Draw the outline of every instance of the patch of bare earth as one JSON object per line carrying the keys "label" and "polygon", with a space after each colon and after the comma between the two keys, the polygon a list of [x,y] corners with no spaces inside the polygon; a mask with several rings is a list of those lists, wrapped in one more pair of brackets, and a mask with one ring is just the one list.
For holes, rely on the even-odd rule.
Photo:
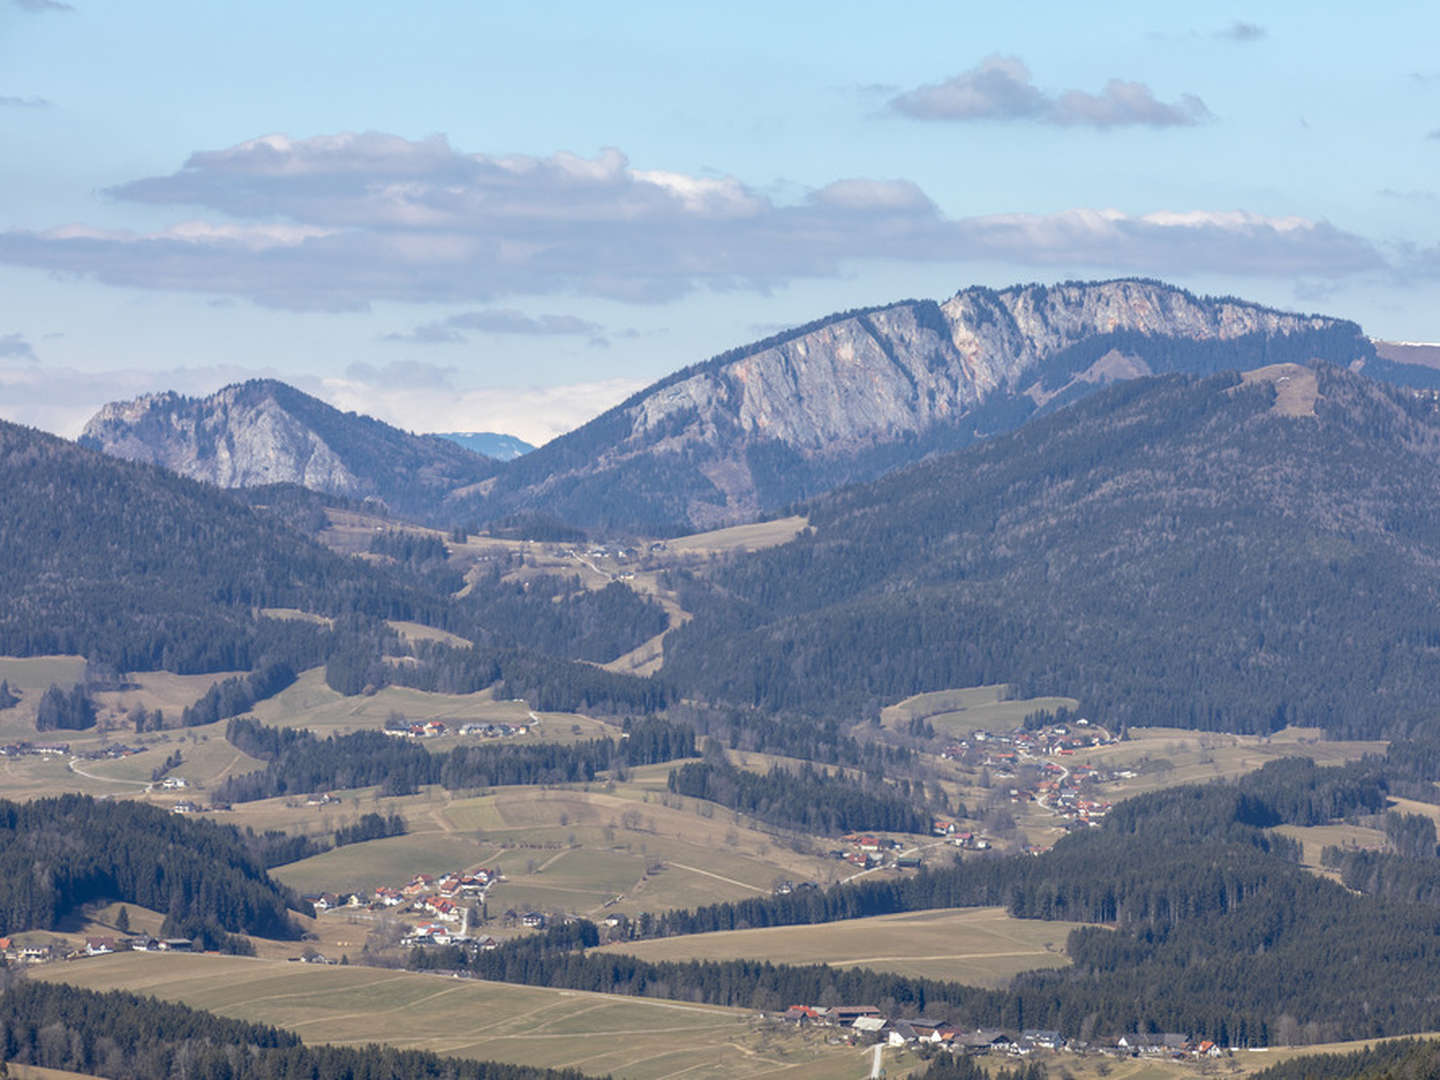
{"label": "patch of bare earth", "polygon": [[1271,410],[1273,414],[1292,417],[1315,416],[1315,403],[1318,397],[1318,382],[1314,371],[1299,364],[1285,363],[1262,367],[1242,374],[1242,385],[1249,386],[1261,383],[1272,383],[1276,390],[1276,400]]}

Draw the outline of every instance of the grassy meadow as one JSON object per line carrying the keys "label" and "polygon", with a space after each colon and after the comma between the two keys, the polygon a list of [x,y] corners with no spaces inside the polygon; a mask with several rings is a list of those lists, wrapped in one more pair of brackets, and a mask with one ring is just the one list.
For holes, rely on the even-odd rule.
{"label": "grassy meadow", "polygon": [[862,967],[914,977],[937,979],[990,987],[1003,986],[1020,971],[1067,966],[1066,938],[1077,923],[1018,919],[1007,915],[1002,907],[919,911],[809,926],[777,927],[710,933],[623,943],[603,947],[604,951],[624,952],[651,961],[752,959],[800,965],[826,963],[836,967]]}
{"label": "grassy meadow", "polygon": [[176,1001],[227,1016],[285,1027],[316,1043],[361,1044],[374,1041],[472,1058],[577,1069],[634,1080],[651,1080],[683,1074],[690,1079],[768,1077],[821,1080],[862,1075],[870,1055],[759,1022],[748,1011],[676,1002],[466,980],[373,968],[303,965],[278,960],[156,954],[120,954],[39,968],[33,976],[101,990],[122,989]]}
{"label": "grassy meadow", "polygon": [[372,793],[341,793],[340,802],[327,808],[297,807],[282,799],[240,805],[216,819],[261,829],[309,821],[307,832],[330,831],[364,811],[400,812],[410,825],[410,835],[351,845],[275,869],[274,876],[301,891],[335,890],[404,883],[415,873],[498,865],[507,878],[491,891],[488,907],[493,915],[508,908],[574,912],[593,916],[613,909],[630,914],[768,894],[779,879],[829,881],[844,870],[840,863],[793,851],[768,834],[736,823],[729,812],[693,800],[655,794],[641,786],[596,784],[587,790],[510,787],[467,798],[454,798],[434,788],[413,797],[375,799]]}
{"label": "grassy meadow", "polygon": [[977,730],[1008,731],[1018,727],[1027,715],[1042,710],[1054,712],[1061,708],[1078,709],[1077,699],[1062,697],[1045,697],[1029,699],[1013,698],[1008,683],[952,689],[914,695],[882,710],[882,723],[889,727],[902,729],[916,718],[930,723],[938,734],[961,738]]}

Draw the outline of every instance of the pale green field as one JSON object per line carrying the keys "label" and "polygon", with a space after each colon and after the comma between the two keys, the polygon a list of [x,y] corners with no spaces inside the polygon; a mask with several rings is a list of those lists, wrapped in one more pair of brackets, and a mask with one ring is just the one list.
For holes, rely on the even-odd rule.
{"label": "pale green field", "polygon": [[[142,797],[153,770],[175,749],[180,749],[186,762],[172,773],[186,779],[200,791],[237,769],[258,768],[261,763],[238,752],[224,740],[224,723],[136,735],[124,714],[136,705],[149,710],[162,709],[173,722],[214,684],[234,673],[182,676],[164,672],[128,673],[133,689],[95,692],[97,727],[83,731],[35,732],[34,713],[41,691],[32,689],[18,707],[0,713],[0,741],[65,742],[76,754],[116,743],[147,746],[147,753],[116,760],[76,760],[73,764],[66,758],[29,756],[0,760],[0,797],[27,799],[66,792],[129,797]],[[76,676],[83,673],[83,660],[63,657],[0,661],[0,670],[20,671],[48,686],[52,678],[67,671]],[[153,800],[165,805],[190,796],[193,792],[154,793]]]}
{"label": "pale green field", "polygon": [[1167,728],[1131,728],[1129,741],[1077,753],[1066,761],[1071,764],[1088,762],[1102,768],[1121,769],[1141,765],[1146,758],[1163,765],[1139,776],[1104,786],[1105,797],[1113,801],[1150,790],[1224,777],[1233,778],[1262,767],[1267,762],[1286,757],[1305,756],[1322,765],[1340,764],[1371,754],[1383,754],[1388,744],[1383,741],[1331,741],[1316,729],[1288,728],[1267,737],[1201,732]]}
{"label": "pale green field", "polygon": [[227,1016],[289,1028],[309,1041],[354,1044],[376,1042],[480,1059],[579,1069],[591,1074],[650,1080],[683,1074],[696,1080],[727,1077],[841,1078],[867,1075],[868,1053],[824,1045],[823,1041],[757,1024],[748,1011],[659,1000],[556,990],[361,967],[315,966],[260,959],[154,954],[120,954],[37,969],[33,976],[102,990],[122,989],[176,1001]]}
{"label": "pale green field", "polygon": [[735,824],[728,812],[689,799],[667,798],[668,806],[642,789],[622,785],[609,792],[597,790],[502,788],[483,796],[453,799],[434,789],[409,798],[376,800],[368,793],[342,793],[339,806],[321,808],[286,805],[286,799],[243,804],[215,819],[258,829],[284,827],[315,833],[330,831],[362,812],[401,813],[410,825],[411,835],[350,845],[272,871],[276,877],[306,892],[402,884],[416,873],[499,865],[507,877],[490,892],[489,907],[493,915],[508,908],[568,911],[592,915],[611,910],[634,913],[768,894],[778,879],[829,881],[848,870],[836,862],[795,852],[767,834]]}
{"label": "pale green field", "polygon": [[1067,966],[1066,941],[1069,931],[1083,924],[1011,918],[1002,908],[930,910],[809,926],[775,927],[682,936],[604,946],[604,951],[623,952],[650,961],[755,959],[790,964],[826,963],[838,967],[862,967],[916,977],[954,981],[970,985],[1000,987],[1021,971]]}
{"label": "pale green field", "polygon": [[437,642],[459,648],[469,648],[473,643],[458,635],[439,629],[408,621],[388,620],[387,625],[398,632],[401,637],[409,641],[428,641]]}
{"label": "pale green field", "polygon": [[[268,725],[304,728],[325,735],[382,728],[391,714],[397,712],[412,721],[442,720],[456,726],[471,722],[501,722],[515,724],[535,724],[524,701],[496,701],[489,691],[466,695],[437,694],[398,686],[385,687],[373,695],[344,696],[325,685],[323,668],[304,672],[296,683],[271,699],[257,704],[252,713],[256,719]],[[617,735],[615,727],[576,713],[542,713],[529,735],[505,737],[506,745],[522,742],[562,742]],[[500,740],[454,736],[422,741],[425,747],[441,752],[454,746],[493,743]]]}
{"label": "pale green field", "polygon": [[759,550],[784,544],[795,538],[809,523],[804,516],[793,516],[765,522],[759,522],[673,538],[667,541],[667,547],[671,553],[715,553]]}
{"label": "pale green field", "polygon": [[52,683],[68,688],[83,679],[86,666],[85,658],[77,656],[41,656],[24,658],[0,657],[0,680],[8,681],[12,688],[45,691]]}
{"label": "pale green field", "polygon": [[1063,697],[1043,697],[1031,699],[1008,699],[1011,689],[1007,683],[945,690],[915,695],[882,710],[882,722],[888,727],[902,727],[915,718],[927,720],[937,732],[960,737],[977,730],[1004,732],[1017,728],[1028,714],[1043,710],[1054,712],[1061,708],[1076,710],[1079,704],[1075,699]]}
{"label": "pale green field", "polygon": [[497,848],[459,834],[432,832],[380,839],[333,849],[317,856],[272,869],[271,876],[301,893],[329,891],[372,890],[378,886],[402,886],[418,873],[437,875],[452,870],[467,869],[493,861]]}
{"label": "pale green field", "polygon": [[1326,846],[1382,851],[1391,849],[1384,832],[1366,827],[1343,824],[1304,827],[1289,825],[1278,826],[1273,831],[1300,841],[1302,848],[1302,861],[1307,868],[1321,872],[1326,876],[1334,876],[1332,872],[1322,867],[1321,854]]}

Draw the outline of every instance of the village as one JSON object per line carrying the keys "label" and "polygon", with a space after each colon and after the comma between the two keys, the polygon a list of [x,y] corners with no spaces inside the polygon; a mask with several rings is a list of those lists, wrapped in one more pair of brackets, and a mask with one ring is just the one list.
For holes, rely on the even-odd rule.
{"label": "village", "polygon": [[[1106,728],[1082,718],[1072,721],[1065,720],[1036,727],[1022,727],[1006,733],[976,730],[946,746],[940,756],[981,774],[983,786],[1000,785],[1000,791],[1013,804],[1032,803],[1060,818],[1068,830],[1099,826],[1111,808],[1111,802],[1097,797],[1095,789],[1102,783],[1132,778],[1136,775],[1128,770],[1104,771],[1088,764],[1070,764],[1063,761],[1080,751],[1112,745],[1119,740]],[[974,838],[965,838],[956,846],[969,846]]]}
{"label": "village", "polygon": [[1024,1057],[1042,1051],[1129,1057],[1167,1058],[1177,1060],[1217,1058],[1235,1053],[1239,1049],[1222,1047],[1209,1040],[1194,1040],[1180,1033],[1130,1033],[1111,1040],[1086,1041],[1065,1039],[1059,1031],[1030,1029],[1017,1032],[983,1028],[968,1030],[941,1020],[920,1018],[886,1018],[876,1006],[829,1006],[793,1005],[773,1018],[800,1028],[835,1029],[835,1037],[851,1045],[885,1045],[893,1047],[917,1047],[958,1054]]}
{"label": "village", "polygon": [[[379,886],[372,892],[325,892],[305,895],[301,898],[312,906],[317,916],[337,910],[361,910],[419,917],[420,921],[408,926],[399,944],[410,948],[431,945],[466,945],[479,948],[494,948],[494,938],[472,936],[473,926],[484,920],[483,912],[488,890],[504,877],[499,870],[480,867],[469,871],[453,871],[440,875],[418,874],[402,886]],[[543,928],[547,918],[538,912],[510,913],[508,920],[533,929]]]}
{"label": "village", "polygon": [[466,723],[452,730],[452,725],[443,720],[410,721],[398,716],[387,721],[383,729],[385,734],[393,737],[426,738],[440,738],[454,733],[464,737],[502,738],[528,735],[532,729],[532,724],[513,724],[502,722],[476,722]]}

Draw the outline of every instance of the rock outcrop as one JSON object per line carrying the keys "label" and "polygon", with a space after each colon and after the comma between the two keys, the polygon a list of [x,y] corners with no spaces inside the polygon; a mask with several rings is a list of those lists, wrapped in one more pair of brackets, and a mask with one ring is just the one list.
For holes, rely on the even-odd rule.
{"label": "rock outcrop", "polygon": [[186,476],[228,488],[288,483],[347,498],[380,500],[396,512],[431,517],[446,493],[487,478],[499,465],[441,437],[412,435],[368,417],[342,412],[277,380],[257,380],[226,387],[207,398],[192,398],[169,392],[104,406],[87,424],[79,442],[120,458],[159,465]]}
{"label": "rock outcrop", "polygon": [[657,529],[708,527],[736,522],[843,483],[869,479],[888,469],[1017,425],[1037,411],[1055,408],[1116,379],[1172,371],[1204,372],[1318,358],[1346,365],[1373,353],[1356,325],[1341,320],[1280,312],[1238,300],[1203,298],[1147,279],[961,291],[944,303],[923,300],[840,314],[681,371],[504,470],[475,509],[483,517],[499,505],[539,507],[578,524],[620,527],[629,522]]}

